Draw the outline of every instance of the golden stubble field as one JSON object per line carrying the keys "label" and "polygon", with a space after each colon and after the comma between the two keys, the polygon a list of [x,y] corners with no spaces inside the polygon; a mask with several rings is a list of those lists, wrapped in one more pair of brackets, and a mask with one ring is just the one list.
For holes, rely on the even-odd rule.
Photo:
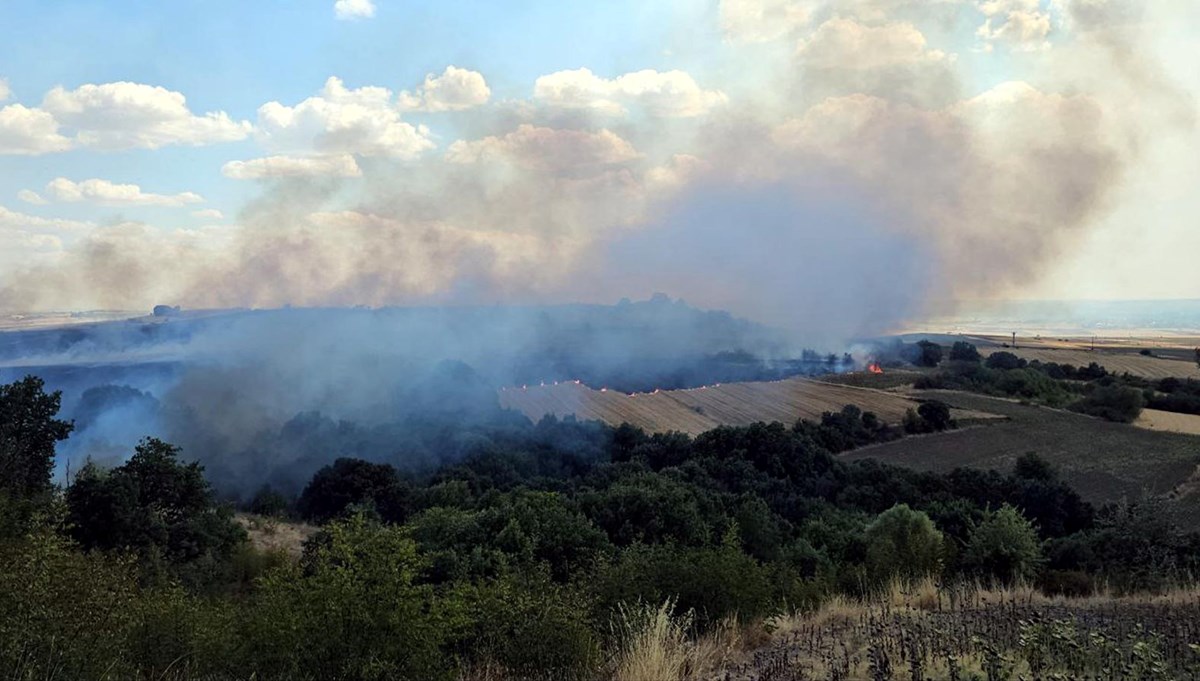
{"label": "golden stubble field", "polygon": [[[570,381],[553,384],[503,388],[499,393],[501,406],[520,411],[536,422],[549,413],[562,418],[572,414],[581,420],[597,420],[613,425],[629,423],[650,432],[679,431],[695,435],[721,425],[745,425],[759,421],[791,424],[801,418],[817,421],[825,411],[838,411],[848,403],[872,412],[886,422],[898,423],[909,408],[916,408],[917,402],[901,394],[829,383],[803,378],[793,378],[779,381],[722,384],[698,388],[632,394],[593,388]],[[962,410],[954,414],[956,418],[988,418],[987,414]]]}
{"label": "golden stubble field", "polygon": [[[1194,360],[1194,347],[1200,347],[1200,338],[1188,337],[1128,337],[1124,338],[1098,337],[1094,341],[1090,338],[1018,338],[1018,347],[1003,347],[1009,338],[997,336],[977,336],[967,335],[962,340],[976,344],[981,354],[986,355],[1001,351],[1010,352],[1026,360],[1085,366],[1094,361],[1112,372],[1130,374],[1152,379],[1171,377],[1200,379],[1200,368]],[[1150,351],[1154,356],[1138,354],[1143,349]]]}

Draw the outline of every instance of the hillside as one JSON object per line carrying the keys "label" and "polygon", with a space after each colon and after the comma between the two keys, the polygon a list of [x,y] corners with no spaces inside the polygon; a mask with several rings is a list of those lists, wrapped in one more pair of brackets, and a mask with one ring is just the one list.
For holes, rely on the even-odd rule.
{"label": "hillside", "polygon": [[[549,413],[561,417],[573,415],[582,420],[599,420],[614,426],[626,422],[651,432],[680,431],[695,435],[720,425],[745,425],[760,421],[790,424],[799,419],[819,420],[824,411],[837,411],[849,403],[871,412],[887,422],[898,423],[907,410],[918,406],[916,401],[900,394],[798,378],[777,381],[732,383],[690,389],[628,394],[606,389],[596,389],[571,381],[553,384],[501,389],[500,406],[520,411],[536,422]],[[987,414],[965,408],[954,415],[960,419],[988,418]]]}
{"label": "hillside", "polygon": [[848,460],[871,458],[920,470],[945,471],[962,466],[984,469],[1009,470],[1018,456],[1034,452],[1059,467],[1065,480],[1092,503],[1139,497],[1143,492],[1168,495],[1191,476],[1200,462],[1200,437],[1146,429],[1101,420],[1066,411],[1023,405],[1010,400],[948,391],[916,391],[913,396],[939,399],[957,408],[986,411],[1008,417],[978,426],[921,438],[910,438],[854,451],[843,455]]}

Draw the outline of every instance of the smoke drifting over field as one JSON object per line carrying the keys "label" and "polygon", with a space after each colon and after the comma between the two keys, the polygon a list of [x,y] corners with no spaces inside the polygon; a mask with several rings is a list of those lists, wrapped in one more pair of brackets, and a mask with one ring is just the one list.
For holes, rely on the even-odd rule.
{"label": "smoke drifting over field", "polygon": [[305,309],[188,314],[58,329],[0,333],[0,383],[34,372],[64,394],[64,415],[76,420],[77,430],[60,448],[60,469],[72,460],[76,471],[86,456],[106,463],[125,458],[140,437],[152,434],[183,446],[186,457],[200,460],[223,492],[248,496],[264,481],[294,492],[321,466],[340,456],[365,457],[411,468],[456,458],[472,447],[472,428],[512,426],[525,418],[499,410],[498,387],[577,379],[589,385],[632,391],[781,376],[809,370],[831,370],[822,359],[805,364],[771,359],[799,356],[782,334],[719,312],[703,312],[662,296],[650,301],[604,306],[351,309]]}
{"label": "smoke drifting over field", "polygon": [[[785,327],[818,342],[879,331],[923,310],[931,299],[995,296],[1036,279],[1113,207],[1117,191],[1146,146],[1192,123],[1192,102],[1170,84],[1148,46],[1152,36],[1137,2],[1076,0],[1056,3],[909,3],[725,0],[719,9],[728,72],[744,69],[746,83],[701,82],[687,73],[645,71],[607,80],[584,69],[539,78],[530,100],[499,102],[462,112],[454,124],[462,138],[435,149],[431,138],[390,159],[364,128],[338,133],[313,131],[315,161],[265,176],[263,194],[240,213],[238,227],[171,233],[131,222],[91,229],[51,262],[4,276],[0,308],[142,308],[167,300],[192,307],[610,301],[659,289]],[[319,94],[287,111],[377,106],[394,117],[386,89],[349,87],[333,78]],[[962,30],[978,18],[975,53],[1004,51],[1008,58],[981,77],[979,59],[960,55]],[[297,132],[270,117],[260,121],[264,144]],[[237,172],[286,167],[279,158],[245,162]]]}
{"label": "smoke drifting over field", "polygon": [[[886,2],[878,0],[723,0],[709,17],[722,35],[697,34],[698,72],[562,70],[537,79],[528,97],[493,101],[483,73],[446,69],[463,92],[442,103],[435,88],[413,94],[328,80],[319,92],[301,102],[268,102],[259,111],[253,137],[268,156],[230,162],[221,172],[231,180],[263,183],[232,225],[173,230],[122,220],[106,224],[30,218],[0,207],[0,232],[47,237],[28,259],[0,252],[0,311],[55,309],[148,309],[157,302],[200,308],[451,306],[406,311],[294,310],[172,321],[144,333],[118,325],[52,349],[9,352],[10,365],[47,366],[84,426],[68,446],[77,454],[122,456],[135,436],[151,431],[180,443],[230,489],[241,492],[265,479],[293,485],[319,464],[341,454],[419,460],[447,453],[424,451],[399,422],[449,411],[473,423],[495,418],[493,388],[510,383],[576,378],[654,388],[661,381],[686,383],[690,374],[748,370],[720,352],[786,359],[804,346],[840,352],[855,337],[883,332],[942,301],[1001,296],[1038,280],[1113,209],[1146,151],[1194,124],[1193,102],[1166,77],[1152,49],[1154,27],[1137,3],[1117,0]],[[659,301],[604,311],[520,306],[641,298],[659,290],[785,330],[786,335]]]}

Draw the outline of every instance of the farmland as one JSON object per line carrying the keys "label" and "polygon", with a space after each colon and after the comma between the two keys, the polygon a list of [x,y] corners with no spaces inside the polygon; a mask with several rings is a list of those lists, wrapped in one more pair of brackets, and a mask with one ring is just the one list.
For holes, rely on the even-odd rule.
{"label": "farmland", "polygon": [[[692,389],[626,394],[611,390],[598,390],[573,382],[503,389],[499,392],[501,407],[520,411],[536,422],[549,413],[562,418],[572,414],[581,420],[598,420],[613,425],[629,423],[651,432],[679,431],[695,435],[721,425],[745,425],[760,421],[790,424],[801,418],[818,421],[824,412],[837,411],[849,403],[871,412],[888,422],[899,423],[907,410],[918,406],[914,400],[899,394],[805,379],[794,378],[780,381],[723,384]],[[958,419],[985,418],[986,414],[965,410],[955,414]]]}
{"label": "farmland", "polygon": [[1170,412],[1154,409],[1144,409],[1140,417],[1134,422],[1135,426],[1152,430],[1200,435],[1200,415]]}
{"label": "farmland", "polygon": [[884,462],[923,470],[946,471],[962,466],[1009,471],[1017,457],[1032,451],[1059,467],[1065,480],[1092,502],[1107,502],[1123,497],[1138,498],[1143,492],[1168,495],[1189,478],[1200,463],[1200,437],[1176,433],[1155,431],[1104,421],[1066,411],[1030,406],[1004,399],[947,391],[917,391],[916,397],[936,398],[958,408],[1001,414],[1008,419],[927,437],[912,438],[857,450],[844,456],[848,459],[874,458]]}
{"label": "farmland", "polygon": [[[1005,347],[1001,339],[981,336],[968,336],[963,339],[976,345],[984,356],[1000,351],[1010,352],[1026,360],[1085,366],[1094,362],[1114,373],[1126,373],[1152,379],[1171,377],[1200,379],[1200,367],[1194,361],[1194,351],[1189,342],[1197,339],[1187,338],[1188,343],[1150,339],[1139,341],[1127,339],[1097,339],[1094,351],[1090,341],[1019,339],[1018,347]],[[1150,356],[1139,354],[1143,350],[1150,351]]]}

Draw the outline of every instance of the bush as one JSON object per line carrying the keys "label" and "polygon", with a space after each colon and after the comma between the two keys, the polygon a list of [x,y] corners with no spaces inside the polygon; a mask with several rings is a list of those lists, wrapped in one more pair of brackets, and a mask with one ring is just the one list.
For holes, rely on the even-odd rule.
{"label": "bush", "polygon": [[914,363],[919,366],[928,367],[936,367],[941,361],[943,357],[943,351],[941,346],[928,340],[922,340],[917,343],[918,349]]}
{"label": "bush", "polygon": [[974,529],[962,557],[964,567],[983,577],[991,577],[1007,584],[1030,580],[1037,574],[1043,561],[1040,541],[1033,525],[1012,506],[1006,504],[997,511],[988,513],[983,522]]}
{"label": "bush", "polygon": [[378,464],[351,458],[338,458],[334,463],[321,468],[313,477],[302,493],[297,503],[297,509],[303,518],[312,522],[324,522],[343,515],[353,506],[371,506],[385,521],[398,523],[403,522],[410,513],[411,490],[400,478],[395,468],[386,464]]}
{"label": "bush", "polygon": [[596,587],[598,598],[597,606],[601,614],[611,612],[619,603],[658,602],[674,599],[677,614],[695,611],[699,627],[705,628],[732,614],[746,619],[768,614],[774,601],[770,572],[747,555],[733,547],[685,548],[664,545],[655,547],[637,546],[625,550],[614,564],[603,571]]}
{"label": "bush", "polygon": [[90,463],[82,469],[66,494],[71,536],[86,549],[129,550],[137,553],[145,569],[165,569],[197,586],[215,579],[216,565],[227,562],[235,548],[247,538],[244,530],[235,522],[229,509],[218,505],[198,463],[183,464],[178,461],[179,449],[160,440],[148,437],[138,445],[129,461],[107,472]]}
{"label": "bush", "polygon": [[953,344],[949,354],[949,359],[952,361],[979,363],[982,359],[980,354],[974,345],[964,341],[958,341]]}
{"label": "bush", "polygon": [[1085,398],[1071,405],[1071,410],[1116,422],[1131,423],[1139,417],[1145,403],[1142,391],[1124,386],[1113,385],[1095,387]]}
{"label": "bush", "polygon": [[873,580],[878,584],[884,584],[894,577],[915,580],[939,573],[941,568],[943,537],[925,513],[913,510],[904,504],[899,504],[879,515],[865,530],[867,546],[867,566]]}
{"label": "bush", "polygon": [[466,624],[455,603],[436,599],[432,587],[417,585],[416,578],[424,566],[416,545],[403,529],[373,523],[361,514],[331,523],[309,542],[301,567],[290,567],[270,573],[262,579],[242,621],[243,654],[241,675],[275,678],[381,679],[386,678],[446,678],[453,667],[442,651],[455,629]]}
{"label": "bush", "polygon": [[1028,364],[1025,360],[1012,353],[1003,351],[990,354],[985,362],[985,366],[990,369],[1008,370],[1025,368]]}

